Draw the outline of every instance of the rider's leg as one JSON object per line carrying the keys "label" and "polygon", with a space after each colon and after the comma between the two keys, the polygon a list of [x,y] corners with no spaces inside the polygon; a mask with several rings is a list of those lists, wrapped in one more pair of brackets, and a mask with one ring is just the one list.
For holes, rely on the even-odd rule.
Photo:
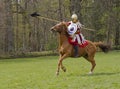
{"label": "rider's leg", "polygon": [[85,39],[82,33],[80,33],[80,38],[82,45],[85,41]]}
{"label": "rider's leg", "polygon": [[78,57],[79,55],[78,50],[79,46],[77,45],[75,45],[73,46],[74,50],[74,57]]}
{"label": "rider's leg", "polygon": [[78,44],[82,44],[81,43],[80,35],[78,34],[76,34],[76,37]]}

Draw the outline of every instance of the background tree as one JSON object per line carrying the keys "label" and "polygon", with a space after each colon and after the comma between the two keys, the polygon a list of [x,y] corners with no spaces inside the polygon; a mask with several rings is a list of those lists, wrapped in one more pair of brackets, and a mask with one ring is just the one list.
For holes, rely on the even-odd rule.
{"label": "background tree", "polygon": [[13,17],[12,8],[12,1],[10,0],[5,0],[5,16],[6,14],[5,22],[6,20],[5,25],[6,29],[4,30],[6,30],[5,33],[5,52],[9,52],[9,53],[14,51],[14,36],[13,23],[13,19],[12,15]]}
{"label": "background tree", "polygon": [[71,15],[74,13],[76,13],[78,16],[81,22],[82,22],[82,16],[81,11],[82,7],[81,9],[81,4],[82,0],[70,0],[70,11]]}
{"label": "background tree", "polygon": [[[85,25],[85,27],[91,28],[97,30],[94,32],[92,32],[84,29],[82,30],[86,39],[93,41],[104,41],[105,43],[109,43],[111,46],[116,47],[119,49],[120,41],[120,25],[119,27],[120,21],[120,12],[119,14],[120,8],[120,1],[118,0],[51,0],[53,1],[47,0],[0,0],[0,49],[0,53],[18,53],[46,51],[55,51],[57,48],[57,37],[50,33],[49,30],[52,26],[58,23],[59,22],[51,21],[44,19],[48,18],[60,21],[67,21],[71,20],[71,16],[74,12],[75,13],[77,14],[81,23]],[[36,12],[41,15],[37,17],[31,17],[30,13],[34,13],[32,12]],[[41,17],[46,17],[44,18],[43,18]]]}

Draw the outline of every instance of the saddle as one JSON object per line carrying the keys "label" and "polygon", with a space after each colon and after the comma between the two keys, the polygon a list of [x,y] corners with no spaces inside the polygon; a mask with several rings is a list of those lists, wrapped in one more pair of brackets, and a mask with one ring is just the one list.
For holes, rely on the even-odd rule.
{"label": "saddle", "polygon": [[86,39],[82,44],[78,44],[77,40],[76,39],[73,43],[71,36],[70,38],[69,36],[68,41],[71,45],[79,45],[79,47],[83,48],[87,46],[88,45],[88,41]]}

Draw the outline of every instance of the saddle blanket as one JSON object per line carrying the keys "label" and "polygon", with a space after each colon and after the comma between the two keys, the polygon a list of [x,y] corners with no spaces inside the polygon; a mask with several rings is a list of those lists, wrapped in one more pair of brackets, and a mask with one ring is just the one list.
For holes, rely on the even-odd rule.
{"label": "saddle blanket", "polygon": [[79,45],[79,47],[83,48],[87,46],[88,45],[88,41],[86,39],[83,43],[79,44],[78,43],[76,39],[73,43],[71,36],[70,38],[69,36],[68,40],[70,44],[75,45]]}

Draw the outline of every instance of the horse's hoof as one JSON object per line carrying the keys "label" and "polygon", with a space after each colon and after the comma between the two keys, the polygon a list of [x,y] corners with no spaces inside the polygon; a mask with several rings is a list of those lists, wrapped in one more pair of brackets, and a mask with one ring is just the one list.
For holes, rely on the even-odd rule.
{"label": "horse's hoof", "polygon": [[61,69],[65,72],[66,72],[66,68],[64,67]]}
{"label": "horse's hoof", "polygon": [[88,74],[91,75],[94,73],[90,71]]}
{"label": "horse's hoof", "polygon": [[66,69],[62,70],[65,72],[66,72]]}
{"label": "horse's hoof", "polygon": [[59,72],[56,72],[57,77],[59,74]]}

